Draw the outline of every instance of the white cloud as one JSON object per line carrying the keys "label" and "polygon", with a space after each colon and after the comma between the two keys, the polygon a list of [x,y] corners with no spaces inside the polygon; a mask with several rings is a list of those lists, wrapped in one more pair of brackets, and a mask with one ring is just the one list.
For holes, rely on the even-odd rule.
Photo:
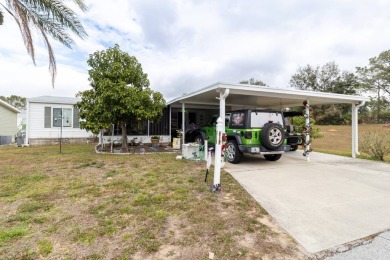
{"label": "white cloud", "polygon": [[305,0],[283,1],[234,1],[181,1],[177,0],[163,1],[122,0],[102,1],[85,0],[90,10],[80,16],[89,36],[86,40],[75,39],[77,45],[71,51],[57,43],[53,43],[58,65],[58,75],[54,92],[52,91],[45,47],[39,41],[37,47],[37,67],[33,66],[31,60],[27,55],[17,28],[9,17],[0,28],[0,35],[8,35],[0,40],[0,95],[15,94],[30,97],[48,94],[72,96],[79,91],[88,88],[87,63],[88,55],[118,43],[124,51],[137,57],[151,81],[151,87],[162,92],[168,99],[218,81],[236,82],[253,77],[260,79],[274,87],[287,87],[291,76],[299,66],[312,65],[322,65],[329,61],[335,61],[341,69],[354,71],[356,66],[365,66],[369,59],[390,47],[390,15],[390,3],[384,0],[372,1],[313,1]]}

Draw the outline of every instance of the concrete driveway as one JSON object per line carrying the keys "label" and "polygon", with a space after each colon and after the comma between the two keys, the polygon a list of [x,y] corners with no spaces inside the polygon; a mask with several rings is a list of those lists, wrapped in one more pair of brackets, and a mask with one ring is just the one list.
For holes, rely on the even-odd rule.
{"label": "concrete driveway", "polygon": [[226,163],[225,168],[276,220],[283,227],[310,253],[316,253],[328,249],[390,229],[390,164],[311,152],[311,161],[307,162],[302,155],[302,151],[298,151],[284,154],[278,162],[268,162],[261,156],[245,155],[242,162],[237,165]]}

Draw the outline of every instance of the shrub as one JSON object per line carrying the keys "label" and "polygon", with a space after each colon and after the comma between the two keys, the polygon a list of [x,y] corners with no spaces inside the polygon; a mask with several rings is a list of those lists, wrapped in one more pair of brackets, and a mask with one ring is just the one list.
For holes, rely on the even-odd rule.
{"label": "shrub", "polygon": [[384,131],[382,130],[378,130],[378,131],[366,133],[360,138],[359,142],[359,146],[361,150],[362,151],[370,156],[371,156],[379,160],[384,161],[384,157],[389,154],[390,154],[390,135]]}
{"label": "shrub", "polygon": [[[314,126],[316,123],[316,121],[312,118],[310,118],[310,123],[312,127],[312,131],[310,134],[310,138],[313,139],[322,138],[325,136],[321,133],[319,128],[315,128]],[[305,121],[306,119],[302,116],[297,116],[299,117],[294,117],[293,122],[296,128],[296,132],[301,133],[303,132],[303,128],[305,125]]]}

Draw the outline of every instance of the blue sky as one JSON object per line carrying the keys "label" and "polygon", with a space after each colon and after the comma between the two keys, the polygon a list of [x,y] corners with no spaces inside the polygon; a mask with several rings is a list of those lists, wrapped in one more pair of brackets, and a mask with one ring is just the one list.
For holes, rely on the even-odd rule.
{"label": "blue sky", "polygon": [[18,28],[10,16],[6,16],[4,25],[0,27],[0,95],[8,96],[13,94],[28,97],[34,97],[42,95],[63,96],[73,96],[78,92],[89,88],[87,59],[90,54],[118,43],[122,50],[136,57],[149,77],[153,89],[162,92],[167,100],[219,81],[234,83],[253,77],[261,80],[273,87],[287,88],[292,75],[299,66],[312,65],[322,65],[329,61],[335,61],[342,70],[355,71],[355,66],[364,66],[368,64],[368,59],[390,48],[390,2],[386,0],[350,1],[272,0],[257,1],[245,0],[209,1],[205,0],[182,1],[176,0],[155,1],[141,0],[133,1],[121,0],[101,1],[85,0],[89,11],[79,15],[89,36],[85,40],[75,39],[76,43],[72,50],[52,41],[57,61],[58,72],[55,88],[52,88],[50,75],[48,71],[48,59],[43,42],[36,38],[37,65],[34,66],[25,49]]}

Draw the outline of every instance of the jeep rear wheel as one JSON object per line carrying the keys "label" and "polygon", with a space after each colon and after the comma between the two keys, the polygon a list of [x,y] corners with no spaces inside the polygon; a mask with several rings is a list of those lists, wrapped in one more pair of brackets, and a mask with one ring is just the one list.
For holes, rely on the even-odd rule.
{"label": "jeep rear wheel", "polygon": [[242,155],[240,150],[239,149],[236,141],[234,140],[229,140],[227,143],[226,149],[225,151],[227,158],[230,163],[236,164],[240,162],[241,160]]}
{"label": "jeep rear wheel", "polygon": [[274,150],[280,147],[283,143],[285,138],[285,134],[283,128],[280,124],[272,123],[267,123],[269,124],[265,124],[261,132],[261,144],[265,147],[269,149]]}
{"label": "jeep rear wheel", "polygon": [[282,155],[283,154],[266,154],[268,155],[264,155],[265,159],[269,161],[276,161],[280,159]]}

